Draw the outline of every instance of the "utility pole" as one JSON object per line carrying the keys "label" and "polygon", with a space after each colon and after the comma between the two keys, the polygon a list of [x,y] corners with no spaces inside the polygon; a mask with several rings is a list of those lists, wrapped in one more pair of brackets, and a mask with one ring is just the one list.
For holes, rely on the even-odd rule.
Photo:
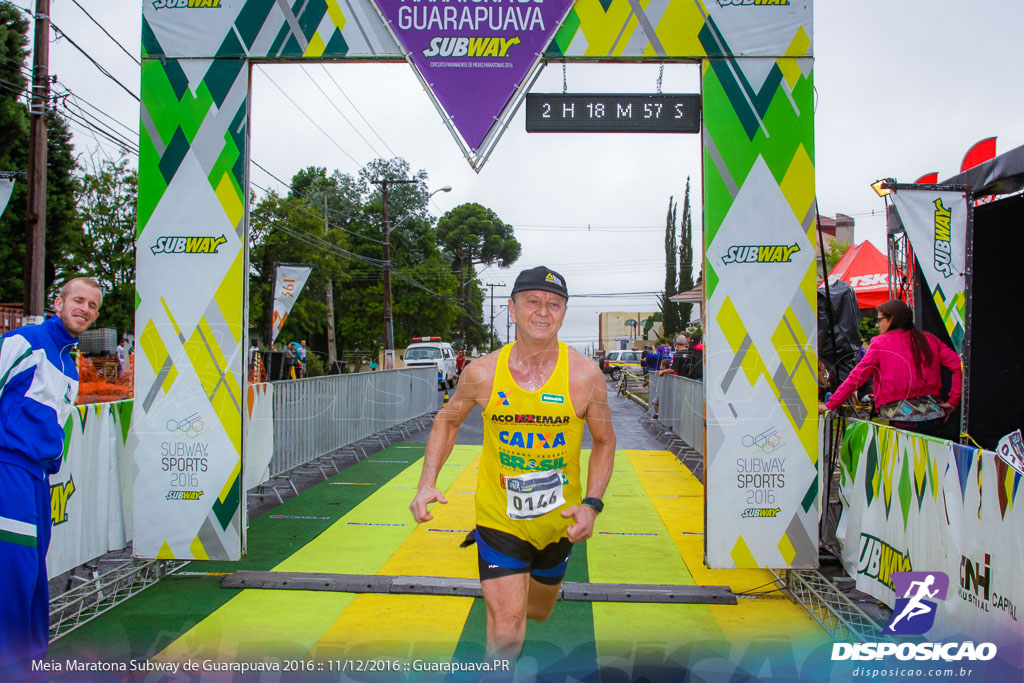
{"label": "utility pole", "polygon": [[490,315],[490,335],[491,339],[490,342],[492,349],[496,341],[494,331],[494,288],[499,286],[503,287],[507,285],[504,283],[493,283],[487,285],[490,289],[491,308]]}
{"label": "utility pole", "polygon": [[45,299],[44,276],[45,254],[47,156],[47,139],[46,116],[49,100],[48,54],[50,19],[50,0],[36,0],[33,60],[33,73],[30,112],[30,145],[28,169],[29,176],[25,270],[25,286],[23,320],[25,325],[43,323]]}
{"label": "utility pole", "polygon": [[[333,285],[332,278],[328,277],[327,279],[325,296],[327,308],[327,331],[326,329],[328,352],[328,374],[332,373],[336,370],[337,358],[335,336],[335,323],[333,301]],[[327,235],[328,231],[328,219],[327,192],[325,187],[323,198],[323,212],[324,234]]]}
{"label": "utility pole", "polygon": [[391,184],[417,184],[418,180],[396,180],[382,179],[370,182],[381,187],[382,197],[383,241],[384,269],[384,288],[385,292],[384,311],[384,327],[385,343],[384,370],[394,369],[394,342],[391,279],[392,264],[390,258],[388,210],[388,189]]}

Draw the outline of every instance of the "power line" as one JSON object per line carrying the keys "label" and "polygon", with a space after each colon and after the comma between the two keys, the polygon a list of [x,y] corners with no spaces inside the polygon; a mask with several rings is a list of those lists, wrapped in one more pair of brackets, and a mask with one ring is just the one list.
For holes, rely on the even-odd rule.
{"label": "power line", "polygon": [[383,157],[370,141],[365,138],[362,134],[326,93],[315,80],[310,73],[306,70],[304,65],[300,65],[302,70],[320,93],[321,93],[328,102],[342,118],[353,130],[371,149],[377,157]]}
{"label": "power line", "polygon": [[295,102],[270,76],[264,69],[262,72],[269,82],[274,85],[297,110],[308,120],[329,140],[346,156],[359,167],[363,165],[350,154],[333,138],[310,117],[308,113]]}
{"label": "power line", "polygon": [[82,48],[61,29],[56,24],[51,21],[50,24],[57,35],[65,39],[88,59],[101,73],[118,85],[135,100],[141,102],[139,97],[112,74],[88,53]]}
{"label": "power line", "polygon": [[352,106],[355,111],[367,126],[377,137],[388,150],[393,157],[399,156],[388,144],[384,139],[360,111],[322,63],[321,68],[346,100]]}
{"label": "power line", "polygon": [[76,0],[71,1],[105,34],[131,59],[138,65],[141,67],[141,64],[138,59],[125,48],[114,36],[109,33],[103,25],[99,22]]}
{"label": "power line", "polygon": [[60,93],[59,97],[65,94],[72,96],[78,105],[84,104],[100,114],[125,130],[135,138],[138,138],[138,130],[128,126],[98,107],[94,105],[87,100],[71,90],[67,85],[58,80],[58,84],[64,88],[64,93]]}

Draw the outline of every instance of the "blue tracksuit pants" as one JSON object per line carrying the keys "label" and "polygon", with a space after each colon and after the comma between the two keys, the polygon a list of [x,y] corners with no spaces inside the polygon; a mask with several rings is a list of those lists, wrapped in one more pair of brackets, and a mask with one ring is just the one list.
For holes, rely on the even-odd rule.
{"label": "blue tracksuit pants", "polygon": [[39,479],[18,466],[0,463],[0,588],[0,672],[6,673],[29,667],[29,660],[44,658],[47,648],[49,625],[49,593],[45,560],[51,533],[50,489],[48,481]]}

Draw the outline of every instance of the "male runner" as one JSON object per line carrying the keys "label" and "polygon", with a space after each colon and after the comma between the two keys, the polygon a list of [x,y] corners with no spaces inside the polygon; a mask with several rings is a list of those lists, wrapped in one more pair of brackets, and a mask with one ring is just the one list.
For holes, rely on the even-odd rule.
{"label": "male runner", "polygon": [[[456,392],[436,417],[426,446],[422,476],[410,508],[418,524],[433,519],[427,504],[448,502],[436,485],[438,473],[450,454],[462,422],[476,405],[483,409],[484,443],[479,469],[476,498],[476,531],[472,534],[477,546],[481,585],[487,609],[487,654],[514,659],[523,647],[526,618],[545,621],[554,607],[573,544],[590,538],[613,467],[615,442],[605,380],[598,366],[556,338],[566,313],[568,291],[561,275],[543,266],[523,271],[516,280],[508,305],[517,329],[517,341],[468,364]],[[584,423],[590,428],[593,444],[589,462],[586,497],[582,497],[580,454]]]}

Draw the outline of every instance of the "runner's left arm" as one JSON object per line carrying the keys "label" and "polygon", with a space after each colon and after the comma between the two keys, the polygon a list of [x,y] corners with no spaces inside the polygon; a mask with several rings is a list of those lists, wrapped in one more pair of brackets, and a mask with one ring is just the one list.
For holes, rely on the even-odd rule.
{"label": "runner's left arm", "polygon": [[[607,387],[603,375],[596,366],[587,369],[585,381],[588,398],[585,416],[593,441],[589,462],[586,493],[585,497],[602,498],[608,485],[614,464],[616,438],[612,424],[612,418],[607,396]],[[575,523],[570,525],[568,529],[569,540],[574,543],[582,541],[592,536],[594,524],[598,513],[588,505],[580,504],[561,512],[563,517],[572,517]]]}

